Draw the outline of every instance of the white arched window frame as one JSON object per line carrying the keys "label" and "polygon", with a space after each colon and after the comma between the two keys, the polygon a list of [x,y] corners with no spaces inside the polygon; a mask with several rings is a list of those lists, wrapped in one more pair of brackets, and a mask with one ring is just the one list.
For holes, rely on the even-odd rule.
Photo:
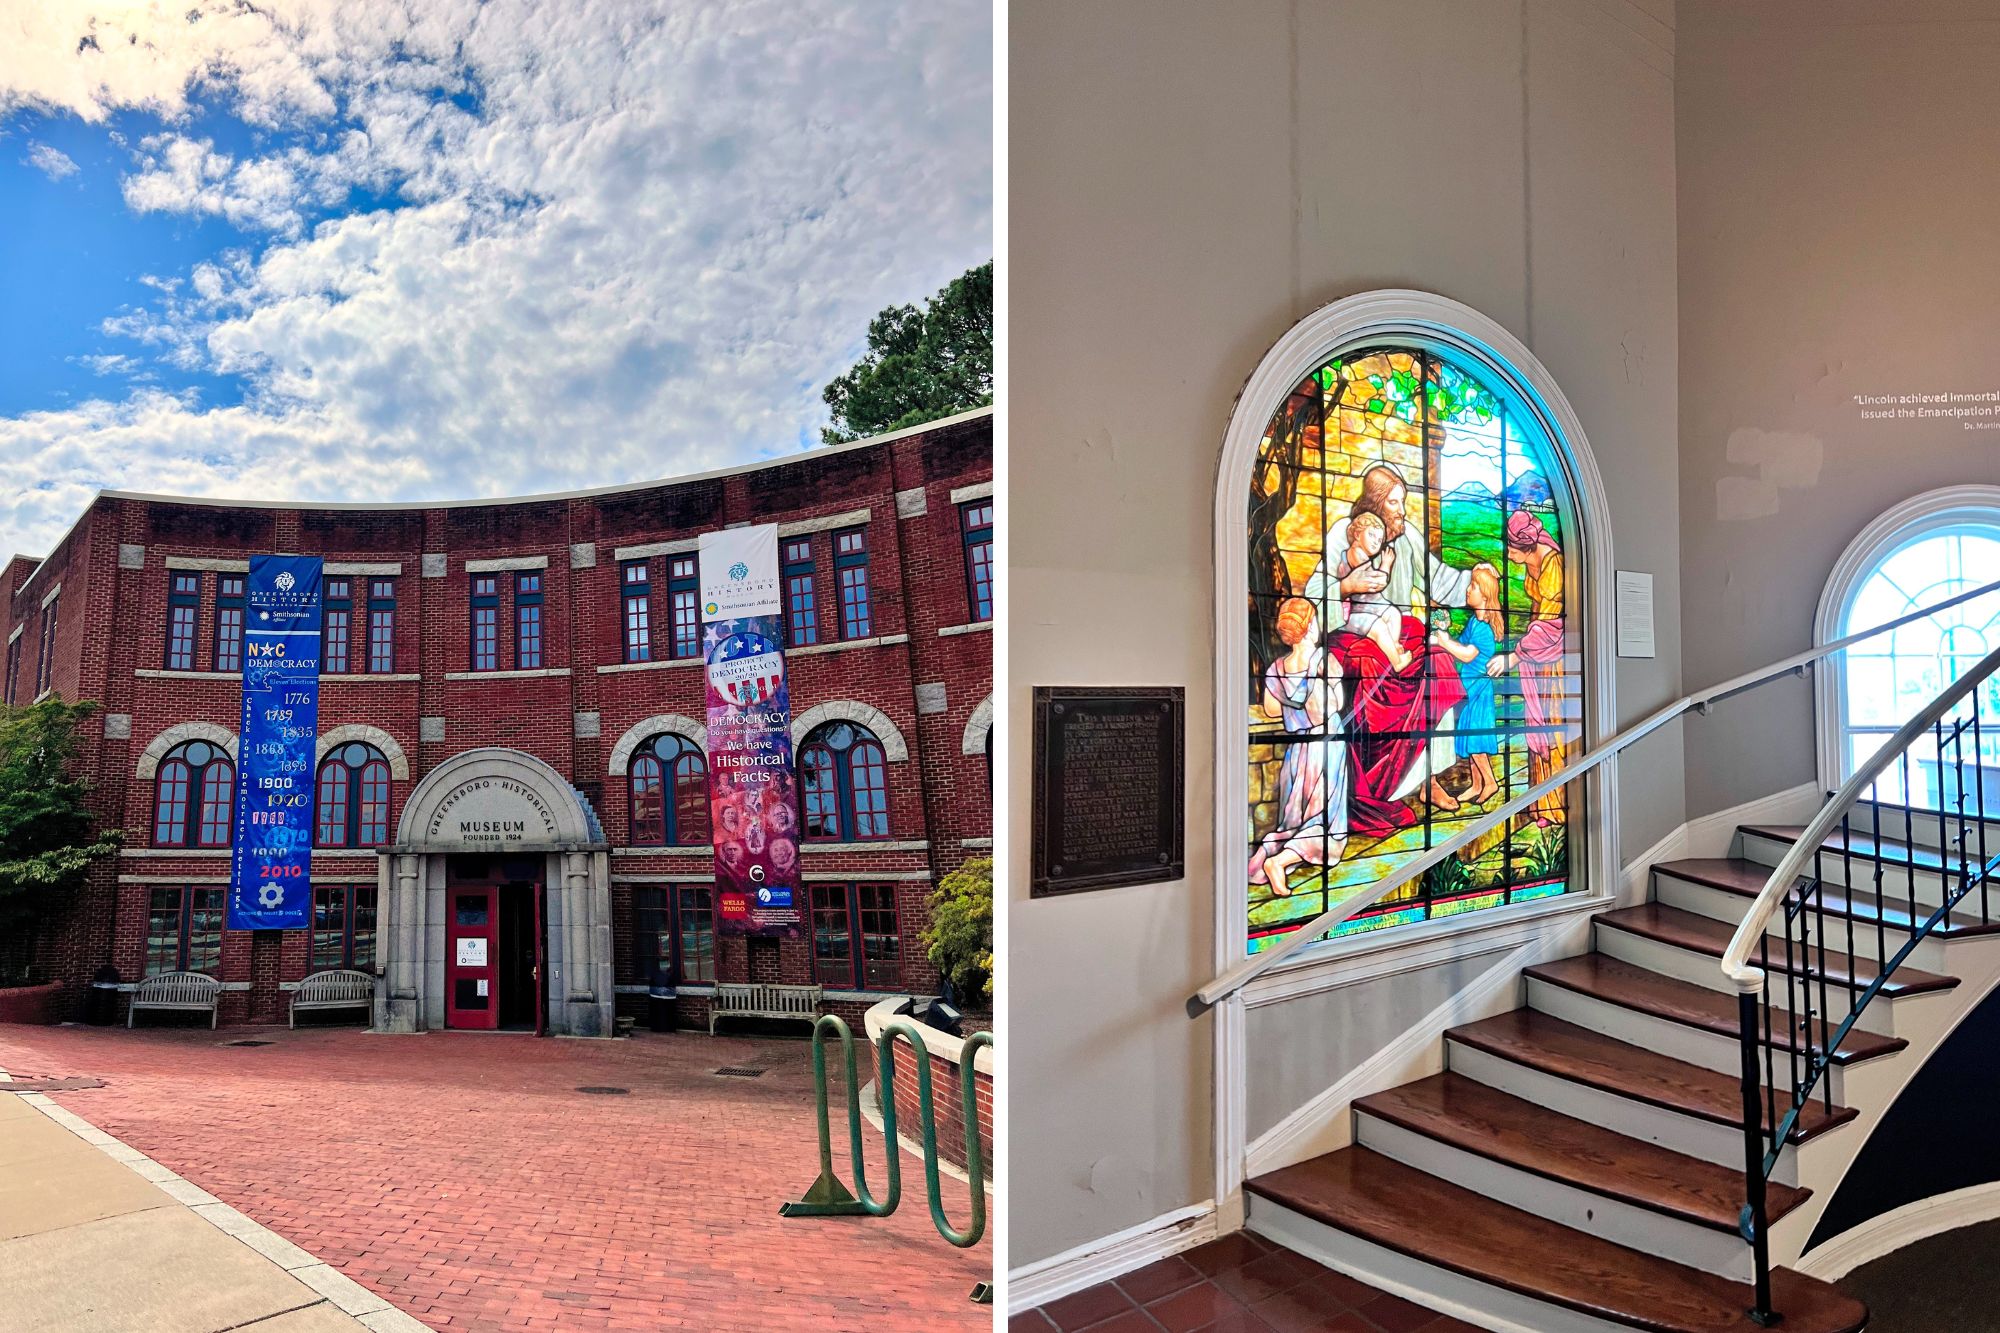
{"label": "white arched window frame", "polygon": [[[1431,351],[1478,371],[1513,413],[1545,434],[1568,487],[1577,552],[1564,564],[1587,686],[1583,740],[1571,749],[1571,760],[1616,730],[1613,573],[1608,500],[1578,417],[1546,369],[1520,341],[1494,321],[1463,304],[1427,292],[1391,290],[1361,294],[1323,307],[1292,328],[1267,353],[1237,399],[1222,451],[1216,507],[1216,843],[1220,872],[1216,897],[1215,963],[1218,974],[1247,957],[1248,887],[1231,854],[1243,843],[1243,813],[1247,806],[1249,740],[1244,723],[1241,686],[1250,654],[1243,597],[1248,586],[1248,512],[1253,469],[1272,413],[1304,376],[1349,351],[1390,344]],[[1619,875],[1615,759],[1586,775],[1583,844],[1571,861],[1584,878],[1581,892],[1328,941],[1303,950],[1252,985],[1246,999],[1252,1004],[1320,988],[1290,974],[1365,953],[1413,949],[1433,939],[1513,927],[1525,918],[1582,910],[1614,893]]]}
{"label": "white arched window frame", "polygon": [[[1895,614],[1856,616],[1857,603],[1876,574],[1898,554],[1944,537],[2000,543],[2000,485],[1966,484],[1931,491],[1907,499],[1873,520],[1851,542],[1834,565],[1815,615],[1815,643],[1826,643],[1895,618]],[[1828,658],[1816,672],[1815,697],[1818,784],[1825,791],[1835,790],[1851,771],[1849,739],[1855,725],[1850,715],[1850,688],[1857,676],[1849,657],[1880,656],[1885,645],[1908,630],[1896,631]],[[1939,571],[1946,577],[1923,589],[1908,589],[1914,598],[1904,611],[1915,610],[2000,578],[2000,562],[1993,569],[1967,569],[1955,579],[1949,569]],[[1991,622],[2000,606],[1993,597],[1975,599],[1944,614],[1948,625],[1967,628]],[[1988,629],[1984,647],[1971,661],[2000,644]],[[1912,706],[1902,720],[1917,711]]]}

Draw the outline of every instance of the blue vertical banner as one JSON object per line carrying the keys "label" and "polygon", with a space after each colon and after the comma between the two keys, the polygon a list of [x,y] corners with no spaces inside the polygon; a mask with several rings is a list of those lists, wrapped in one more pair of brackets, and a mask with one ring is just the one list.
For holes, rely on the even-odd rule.
{"label": "blue vertical banner", "polygon": [[311,857],[313,838],[314,762],[319,688],[322,560],[318,557],[255,556],[250,561],[247,585],[235,832],[227,925],[233,929],[305,929],[311,925]]}

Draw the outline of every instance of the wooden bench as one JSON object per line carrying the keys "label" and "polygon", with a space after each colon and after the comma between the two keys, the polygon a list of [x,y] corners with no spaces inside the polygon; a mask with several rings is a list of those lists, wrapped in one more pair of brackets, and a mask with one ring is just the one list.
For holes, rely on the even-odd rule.
{"label": "wooden bench", "polygon": [[330,969],[311,974],[299,983],[291,998],[289,1025],[295,1029],[297,1013],[303,1010],[319,1010],[349,1008],[372,1009],[375,978],[367,972],[349,969]]}
{"label": "wooden bench", "polygon": [[716,986],[710,1004],[710,1034],[715,1035],[717,1023],[724,1017],[734,1017],[802,1021],[810,1025],[817,1022],[823,991],[821,987],[756,983],[747,984],[723,983]]}
{"label": "wooden bench", "polygon": [[214,977],[192,972],[172,972],[146,978],[138,983],[128,1010],[128,1028],[134,1027],[137,1013],[141,1010],[208,1011],[212,1030],[216,1025],[218,1000],[223,988],[222,983]]}

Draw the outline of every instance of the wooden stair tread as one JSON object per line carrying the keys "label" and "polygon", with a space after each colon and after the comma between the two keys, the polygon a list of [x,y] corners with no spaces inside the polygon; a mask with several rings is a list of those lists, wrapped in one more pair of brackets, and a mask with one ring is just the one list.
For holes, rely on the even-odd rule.
{"label": "wooden stair tread", "polygon": [[[1653,871],[1753,900],[1761,893],[1773,867],[1740,858],[1691,858],[1654,864]],[[1917,918],[1910,914],[1907,896],[1899,902],[1892,894],[1885,894],[1879,908],[1872,892],[1852,895],[1846,889],[1830,884],[1822,887],[1818,898],[1829,916],[1853,919],[1871,925],[1879,919],[1886,927],[1908,933],[1929,918],[1929,909],[1920,904]],[[1940,938],[1957,938],[2000,932],[2000,920],[1981,923],[1976,916],[1954,911],[1932,933]]]}
{"label": "wooden stair tread", "polygon": [[[1654,902],[1600,914],[1595,919],[1598,927],[1618,930],[1721,960],[1737,928],[1730,924]],[[1855,957],[1851,971],[1845,954],[1828,948],[1822,969],[1829,990],[1870,985],[1878,975],[1878,965],[1872,957]],[[1947,990],[1959,984],[1957,978],[1922,971],[1906,965],[1893,970],[1878,994],[1889,997]],[[1771,945],[1768,960],[1760,953],[1751,960],[1767,970],[1803,975],[1803,958],[1788,966],[1782,940]]]}
{"label": "wooden stair tread", "polygon": [[[1540,1177],[1730,1234],[1735,1234],[1743,1201],[1743,1173],[1557,1113],[1458,1074],[1447,1072],[1358,1100],[1356,1110],[1448,1145]],[[1767,1188],[1768,1215],[1774,1221],[1808,1198],[1808,1191],[1772,1183]]]}
{"label": "wooden stair tread", "polygon": [[[1658,1333],[1750,1333],[1756,1327],[1747,1314],[1753,1298],[1749,1285],[1629,1249],[1494,1201],[1360,1147],[1351,1147],[1247,1181],[1247,1191],[1343,1232],[1462,1276],[1632,1328]],[[1773,1301],[1789,1333],[1858,1333],[1868,1320],[1866,1308],[1834,1287],[1780,1267],[1772,1271]]]}
{"label": "wooden stair tread", "polygon": [[[1851,850],[1855,855],[1875,856],[1878,846],[1886,863],[1898,867],[1915,866],[1920,869],[1938,871],[1946,865],[1941,853],[1934,849],[1900,842],[1888,836],[1877,840],[1871,835],[1856,829],[1845,835],[1836,830],[1829,833],[1821,846],[1833,850]],[[1802,838],[1806,830],[1804,825],[1739,824],[1739,831],[1777,841],[1796,843]]]}
{"label": "wooden stair tread", "polygon": [[[1649,1051],[1530,1009],[1520,1009],[1447,1031],[1446,1039],[1541,1072],[1691,1117],[1737,1129],[1742,1121],[1742,1094],[1740,1078]],[[1837,1105],[1830,1111],[1816,1098],[1802,1108],[1789,1139],[1801,1143],[1855,1117],[1854,1109]],[[1771,1132],[1767,1100],[1763,1128]]]}
{"label": "wooden stair tread", "polygon": [[[1730,995],[1649,970],[1603,954],[1588,954],[1525,968],[1526,976],[1613,1004],[1734,1039],[1740,1035],[1737,1001]],[[1850,1030],[1832,1057],[1834,1064],[1844,1065],[1905,1050],[1908,1041],[1856,1028]],[[1770,1044],[1780,1051],[1790,1052],[1796,1046],[1794,1020],[1781,1009],[1773,1012]]]}

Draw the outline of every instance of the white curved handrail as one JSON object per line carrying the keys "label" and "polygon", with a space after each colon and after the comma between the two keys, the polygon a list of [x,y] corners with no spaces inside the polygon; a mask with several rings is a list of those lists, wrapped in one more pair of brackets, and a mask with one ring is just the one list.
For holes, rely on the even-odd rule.
{"label": "white curved handrail", "polygon": [[[1816,647],[1684,697],[1660,709],[1583,754],[1560,771],[1470,825],[1459,834],[1293,930],[1273,946],[1248,957],[1218,975],[1189,999],[1188,1010],[1193,1017],[1236,991],[1399,886],[1407,884],[1555,790],[1582,777],[1634,743],[1691,710],[1705,711],[1715,702],[1788,674],[1801,672],[1820,659],[1864,640],[2000,590],[2000,581],[1995,581],[1877,626]],[[1898,746],[1886,747],[1882,753],[1892,753],[1905,742],[1898,733]],[[1745,989],[1761,987],[1762,973],[1752,969],[1758,981]],[[1760,895],[1765,920],[1770,911]],[[1732,950],[1744,937],[1740,931]]]}
{"label": "white curved handrail", "polygon": [[1797,882],[1808,859],[1815,855],[1829,834],[1889,764],[1896,762],[1915,740],[1933,727],[2000,667],[2000,649],[1996,649],[1953,683],[1892,736],[1830,798],[1777,865],[1742,920],[1723,957],[1721,969],[1740,993],[1755,994],[1763,989],[1766,973],[1747,961],[1753,945],[1762,938],[1771,917],[1792,885]]}

